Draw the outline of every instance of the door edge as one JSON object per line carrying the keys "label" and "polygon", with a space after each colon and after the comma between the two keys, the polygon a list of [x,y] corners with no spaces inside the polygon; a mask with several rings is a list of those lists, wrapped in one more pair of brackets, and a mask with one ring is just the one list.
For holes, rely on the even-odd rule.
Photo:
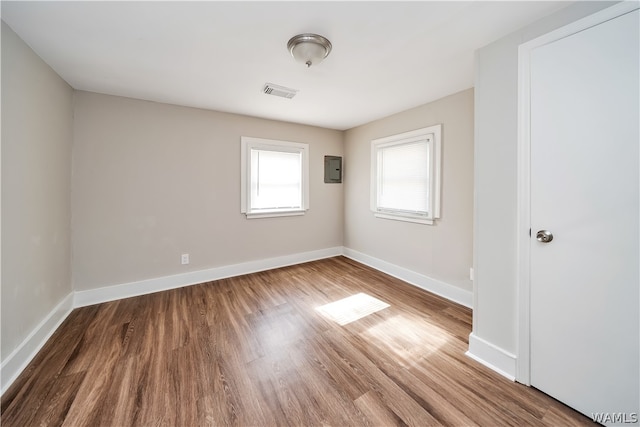
{"label": "door edge", "polygon": [[523,384],[531,386],[530,303],[530,245],[531,241],[530,200],[530,99],[530,54],[536,48],[542,46],[639,9],[640,5],[637,1],[624,1],[573,22],[522,44],[518,48],[518,77],[517,142],[517,188],[516,237],[516,322],[516,358],[515,380]]}

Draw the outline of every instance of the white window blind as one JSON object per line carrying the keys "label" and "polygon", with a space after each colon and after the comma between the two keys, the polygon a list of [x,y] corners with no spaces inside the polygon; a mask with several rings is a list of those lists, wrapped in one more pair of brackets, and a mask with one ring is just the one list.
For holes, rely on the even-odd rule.
{"label": "white window blind", "polygon": [[302,157],[301,153],[284,152],[259,149],[251,149],[251,211],[287,209],[302,209]]}
{"label": "white window blind", "polygon": [[241,137],[241,211],[249,218],[255,218],[280,216],[303,215],[309,208],[309,148],[308,144],[294,142],[271,140],[249,137]]}
{"label": "white window blind", "polygon": [[429,127],[373,140],[371,152],[371,209],[376,217],[427,224],[433,224],[435,219],[439,218],[440,194],[440,178],[441,124]]}
{"label": "white window blind", "polygon": [[403,144],[380,147],[378,151],[378,175],[379,179],[378,188],[378,210],[406,212],[426,216],[429,211],[429,178],[430,174],[429,167],[429,151],[428,138],[421,140]]}

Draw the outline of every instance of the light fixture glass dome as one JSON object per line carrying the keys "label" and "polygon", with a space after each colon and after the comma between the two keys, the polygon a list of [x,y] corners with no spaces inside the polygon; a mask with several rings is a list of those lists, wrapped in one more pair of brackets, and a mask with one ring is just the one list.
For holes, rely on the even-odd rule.
{"label": "light fixture glass dome", "polygon": [[306,33],[295,36],[289,40],[287,47],[291,54],[297,61],[302,63],[309,67],[315,64],[319,64],[323,59],[327,57],[333,47],[327,38],[316,34]]}

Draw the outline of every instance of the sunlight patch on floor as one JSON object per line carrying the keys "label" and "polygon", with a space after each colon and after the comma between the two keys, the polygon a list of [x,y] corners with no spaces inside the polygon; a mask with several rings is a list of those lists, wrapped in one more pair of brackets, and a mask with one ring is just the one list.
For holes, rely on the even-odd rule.
{"label": "sunlight patch on floor", "polygon": [[389,307],[390,305],[382,301],[364,293],[359,293],[349,297],[315,308],[319,313],[342,326],[343,326]]}
{"label": "sunlight patch on floor", "polygon": [[393,354],[397,362],[408,369],[424,357],[437,351],[449,342],[450,338],[449,334],[438,326],[430,324],[422,319],[407,315],[397,315],[386,319],[369,328],[360,335],[370,343],[378,347],[384,352]]}

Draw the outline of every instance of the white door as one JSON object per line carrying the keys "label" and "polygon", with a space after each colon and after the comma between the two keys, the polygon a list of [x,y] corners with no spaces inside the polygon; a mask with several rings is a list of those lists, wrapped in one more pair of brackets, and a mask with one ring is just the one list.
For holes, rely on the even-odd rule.
{"label": "white door", "polygon": [[[637,422],[640,410],[639,293],[639,217],[639,102],[639,12],[636,10],[531,50],[530,60],[531,179],[530,316],[530,372],[532,385],[590,417],[599,417],[604,424]],[[539,240],[553,239],[545,243],[537,240],[538,230],[551,233]]]}

